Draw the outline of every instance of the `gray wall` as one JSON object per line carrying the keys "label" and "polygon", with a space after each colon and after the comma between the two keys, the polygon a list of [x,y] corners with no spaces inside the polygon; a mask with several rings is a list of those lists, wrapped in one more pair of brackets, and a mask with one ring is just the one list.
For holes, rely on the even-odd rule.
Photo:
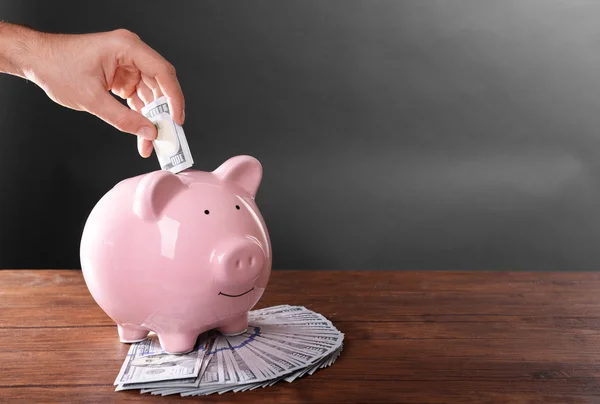
{"label": "gray wall", "polygon": [[[4,0],[0,4],[0,18],[54,32],[90,32],[125,27],[137,33],[175,65],[186,96],[186,132],[198,169],[211,170],[234,154],[252,154],[264,164],[265,175],[257,200],[272,233],[275,269],[350,269],[597,270],[600,256],[600,2],[544,0],[280,1],[126,1],[80,2]],[[102,194],[121,179],[159,168],[155,155],[145,161],[137,155],[134,137],[120,133],[94,117],[55,105],[35,85],[13,77],[0,77],[0,268],[79,268],[79,240],[86,216]]]}

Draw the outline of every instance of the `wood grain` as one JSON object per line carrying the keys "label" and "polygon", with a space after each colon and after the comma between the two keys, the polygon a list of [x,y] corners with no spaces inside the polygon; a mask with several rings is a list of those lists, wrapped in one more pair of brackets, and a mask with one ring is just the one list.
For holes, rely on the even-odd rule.
{"label": "wood grain", "polygon": [[[316,402],[361,403],[483,403],[487,402],[534,403],[600,403],[600,273],[403,272],[389,271],[274,271],[267,291],[257,307],[286,303],[303,305],[328,317],[346,335],[345,350],[334,365],[290,384],[284,382],[261,390],[204,397],[200,400],[211,402],[309,403]],[[198,398],[142,396],[139,391],[115,392],[112,385],[129,347],[118,341],[115,325],[93,301],[78,270],[2,270],[0,274],[0,402],[108,403],[129,402],[189,402]]]}

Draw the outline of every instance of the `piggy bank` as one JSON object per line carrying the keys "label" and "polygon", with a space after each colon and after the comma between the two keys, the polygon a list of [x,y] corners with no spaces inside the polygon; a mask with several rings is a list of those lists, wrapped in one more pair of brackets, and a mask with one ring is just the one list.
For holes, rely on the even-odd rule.
{"label": "piggy bank", "polygon": [[271,243],[265,222],[255,202],[255,197],[262,179],[262,165],[251,156],[236,156],[226,161],[212,172],[189,169],[177,174],[161,170],[123,180],[106,193],[93,208],[86,221],[80,244],[81,267],[85,282],[94,300],[116,324],[121,343],[131,343],[144,340],[151,331],[155,332],[164,351],[179,354],[192,351],[199,335],[213,328],[226,335],[236,335],[244,332],[248,325],[248,313],[262,296],[270,277],[272,260]]}

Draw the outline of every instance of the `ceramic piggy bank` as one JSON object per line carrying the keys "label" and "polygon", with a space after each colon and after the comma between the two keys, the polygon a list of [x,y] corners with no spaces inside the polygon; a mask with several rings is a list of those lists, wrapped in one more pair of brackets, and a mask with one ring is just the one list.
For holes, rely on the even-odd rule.
{"label": "ceramic piggy bank", "polygon": [[169,353],[186,353],[193,349],[198,336],[209,329],[217,329],[228,336],[242,333],[247,329],[248,313],[262,296],[270,277],[272,260],[270,240],[264,220],[255,202],[255,197],[262,178],[262,165],[251,156],[235,156],[211,172],[188,169],[178,174],[160,170],[121,181],[103,196],[90,213],[83,230],[80,249],[82,271],[89,291],[97,303],[116,323],[120,340],[125,343],[141,341],[152,331],[156,333],[163,349]]}

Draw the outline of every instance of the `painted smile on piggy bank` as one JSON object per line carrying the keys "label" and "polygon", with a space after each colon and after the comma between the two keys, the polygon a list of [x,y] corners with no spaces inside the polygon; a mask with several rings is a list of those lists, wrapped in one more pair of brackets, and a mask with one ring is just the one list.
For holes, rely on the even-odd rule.
{"label": "painted smile on piggy bank", "polygon": [[245,292],[240,294],[235,295],[223,293],[224,292],[219,292],[219,295],[222,295],[228,297],[240,297],[249,293],[254,290],[254,287],[252,287],[252,288]]}
{"label": "painted smile on piggy bank", "polygon": [[252,156],[235,156],[211,171],[185,170],[177,174],[160,170],[123,180],[105,194],[89,214],[81,240],[81,264],[86,283],[94,299],[116,323],[120,340],[127,344],[145,339],[151,330],[156,332],[163,350],[169,353],[185,353],[193,349],[198,336],[206,330],[215,329],[226,335],[238,335],[248,328],[248,313],[262,296],[269,280],[272,262],[271,244],[266,225],[254,199],[262,179],[262,165]]}

